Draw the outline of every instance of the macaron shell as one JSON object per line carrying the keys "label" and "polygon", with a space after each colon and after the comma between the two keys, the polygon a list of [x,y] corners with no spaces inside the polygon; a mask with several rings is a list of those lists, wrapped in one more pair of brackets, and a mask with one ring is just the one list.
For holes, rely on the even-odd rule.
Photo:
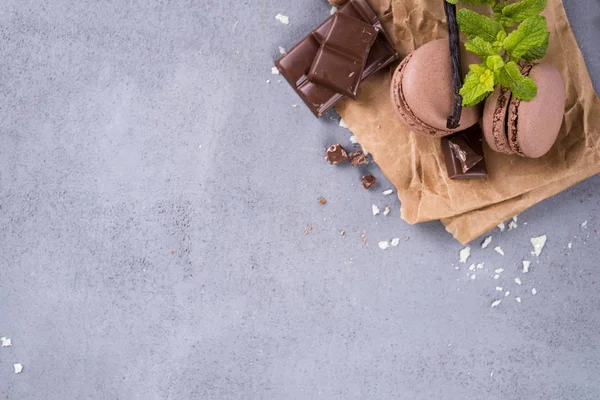
{"label": "macaron shell", "polygon": [[417,118],[407,104],[403,95],[402,80],[404,67],[410,60],[414,52],[403,59],[403,60],[394,73],[391,84],[390,93],[391,100],[394,110],[400,119],[406,123],[411,129],[419,133],[427,136],[438,137],[446,136],[452,134],[453,132],[446,130],[440,130],[426,124]]}
{"label": "macaron shell", "polygon": [[509,123],[508,130],[510,146],[514,152],[522,156],[532,158],[539,158],[546,154],[552,147],[556,141],[563,121],[565,102],[565,94],[564,81],[559,71],[550,64],[538,64],[530,68],[529,77],[535,80],[538,87],[537,96],[530,101],[522,101],[513,96],[509,109]]}
{"label": "macaron shell", "polygon": [[[477,123],[481,115],[480,107],[463,107],[459,128],[452,130],[446,129],[447,117],[452,114],[453,96],[449,45],[447,39],[440,39],[429,42],[413,52],[410,62],[404,66],[402,83],[403,93],[406,103],[410,108],[415,117],[432,127],[441,131],[452,132],[463,130]],[[467,73],[469,64],[481,62],[478,58],[471,53],[466,52],[463,45],[461,45],[463,76]]]}
{"label": "macaron shell", "polygon": [[482,120],[482,125],[483,135],[490,148],[497,152],[508,154],[514,154],[514,151],[511,149],[507,135],[507,114],[511,98],[511,94],[510,90],[498,85],[492,94],[486,99]]}

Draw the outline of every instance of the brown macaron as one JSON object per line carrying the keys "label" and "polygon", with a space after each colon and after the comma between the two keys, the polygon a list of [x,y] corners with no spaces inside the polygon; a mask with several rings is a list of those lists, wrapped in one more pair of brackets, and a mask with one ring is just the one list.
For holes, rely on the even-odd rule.
{"label": "brown macaron", "polygon": [[[481,115],[480,107],[467,107],[463,108],[459,127],[452,130],[446,129],[447,117],[452,114],[453,106],[453,93],[449,44],[446,38],[429,42],[407,56],[398,67],[394,74],[391,85],[391,97],[394,108],[400,118],[414,130],[425,135],[439,137],[446,136],[458,131],[462,131],[477,123]],[[478,58],[471,53],[466,52],[462,43],[461,48],[463,76],[468,72],[468,65],[481,62]]]}
{"label": "brown macaron", "polygon": [[482,122],[484,136],[491,149],[497,152],[531,158],[540,158],[550,151],[558,136],[563,119],[565,102],[565,91],[563,78],[558,70],[550,64],[526,64],[520,68],[523,75],[528,76],[536,82],[538,89],[536,97],[528,102],[515,98],[509,89],[498,86],[492,94],[486,100]]}

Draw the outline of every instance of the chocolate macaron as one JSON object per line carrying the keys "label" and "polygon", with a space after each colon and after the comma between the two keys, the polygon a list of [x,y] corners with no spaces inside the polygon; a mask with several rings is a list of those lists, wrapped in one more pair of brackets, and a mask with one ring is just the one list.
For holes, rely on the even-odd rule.
{"label": "chocolate macaron", "polygon": [[544,156],[552,147],[558,136],[563,119],[565,102],[565,91],[563,78],[558,70],[550,64],[526,64],[520,68],[523,75],[528,76],[536,82],[538,89],[536,97],[529,101],[523,101],[514,97],[509,89],[498,86],[492,94],[486,100],[482,122],[482,127],[485,139],[491,149],[497,152],[531,158],[538,158]]}
{"label": "chocolate macaron", "polygon": [[[429,42],[407,56],[398,67],[393,76],[391,87],[391,99],[398,116],[415,131],[429,136],[438,137],[446,136],[466,129],[477,123],[481,115],[480,107],[467,107],[463,108],[459,127],[452,130],[447,128],[447,117],[452,114],[453,106],[453,93],[449,44],[447,38]],[[461,43],[461,49],[463,77],[469,72],[468,65],[481,62],[476,56],[467,52]]]}

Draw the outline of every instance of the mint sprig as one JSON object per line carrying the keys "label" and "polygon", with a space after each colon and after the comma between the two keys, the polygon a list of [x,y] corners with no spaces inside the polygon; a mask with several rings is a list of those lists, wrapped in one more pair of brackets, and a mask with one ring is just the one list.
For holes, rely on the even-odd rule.
{"label": "mint sprig", "polygon": [[522,75],[517,64],[522,60],[530,62],[544,57],[547,51],[549,36],[546,19],[539,15],[546,7],[548,0],[523,0],[509,3],[503,0],[447,0],[451,4],[463,3],[476,5],[489,4],[493,11],[493,17],[490,18],[468,9],[462,9],[457,12],[457,20],[462,32],[469,40],[464,44],[467,50],[479,56],[483,62],[472,65],[460,92],[463,98],[463,106],[473,106],[484,100],[498,84],[510,89],[515,97],[524,100],[532,100],[537,95],[537,85],[532,79]]}

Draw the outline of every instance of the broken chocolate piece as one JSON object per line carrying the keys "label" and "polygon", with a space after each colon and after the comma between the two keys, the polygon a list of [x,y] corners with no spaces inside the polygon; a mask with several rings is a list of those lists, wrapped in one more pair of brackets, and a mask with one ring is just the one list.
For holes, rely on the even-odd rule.
{"label": "broken chocolate piece", "polygon": [[326,39],[322,44],[316,56],[308,75],[309,80],[352,98],[356,99],[359,85],[371,47],[377,36],[378,29],[369,24],[341,13],[337,13],[333,15],[331,28]]}
{"label": "broken chocolate piece", "polygon": [[366,156],[364,154],[362,150],[357,150],[348,156],[350,160],[352,166],[357,166],[361,164],[368,164],[368,160]]}
{"label": "broken chocolate piece", "polygon": [[[441,143],[449,178],[457,180],[466,179],[475,179],[487,177],[487,171],[484,158],[482,140],[482,131],[478,124],[476,124],[468,129],[448,137],[442,138]],[[465,172],[465,167],[469,167]]]}
{"label": "broken chocolate piece", "polygon": [[[308,80],[308,73],[318,52],[321,45],[325,40],[332,26],[333,16],[328,19],[276,62],[276,67],[317,118],[320,117],[341,99],[343,95],[323,86]],[[377,37],[371,48],[361,79],[362,80],[388,66],[399,58],[398,54],[375,14],[365,0],[351,0],[337,12],[370,24],[379,30]]]}
{"label": "broken chocolate piece", "polygon": [[372,175],[366,175],[368,176],[363,176],[361,182],[364,188],[368,190],[369,189],[377,182],[377,179]]}
{"label": "broken chocolate piece", "polygon": [[339,144],[334,144],[329,147],[326,151],[326,159],[330,164],[335,165],[347,160],[349,158],[344,148]]}
{"label": "broken chocolate piece", "polygon": [[463,173],[467,172],[482,160],[483,156],[472,148],[467,141],[464,134],[459,135],[454,137],[449,140],[449,144],[451,149],[455,156],[460,162]]}

